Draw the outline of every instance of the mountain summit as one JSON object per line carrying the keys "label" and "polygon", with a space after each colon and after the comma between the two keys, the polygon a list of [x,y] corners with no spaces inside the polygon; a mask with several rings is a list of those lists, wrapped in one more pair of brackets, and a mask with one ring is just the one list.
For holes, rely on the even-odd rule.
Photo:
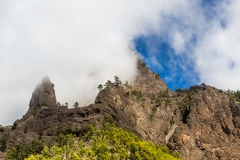
{"label": "mountain summit", "polygon": [[56,107],[56,98],[55,94],[54,85],[50,80],[51,79],[47,76],[43,78],[40,84],[37,85],[32,94],[32,96],[29,105],[29,109],[25,115],[24,116],[22,120],[24,120],[28,118],[33,115],[37,115],[35,114],[43,107]]}
{"label": "mountain summit", "polygon": [[[117,127],[121,127],[130,132],[132,132],[142,139],[158,144],[164,144],[174,150],[179,151],[183,159],[189,160],[216,159],[239,159],[240,155],[240,104],[232,99],[223,91],[204,84],[192,87],[189,89],[173,91],[169,90],[159,76],[148,69],[142,61],[138,61],[138,74],[134,83],[130,84],[114,83],[108,82],[106,86],[97,96],[94,103],[85,107],[79,107],[68,109],[68,106],[56,106],[55,92],[49,78],[44,78],[41,84],[37,86],[33,93],[30,103],[30,107],[28,112],[23,119],[16,121],[17,127],[13,130],[9,127],[5,127],[5,131],[0,133],[0,139],[6,135],[8,142],[7,150],[19,143],[29,144],[40,136],[44,139],[45,143],[54,143],[54,136],[63,133],[69,133],[80,134],[85,132],[88,125],[93,124],[98,128],[102,128],[102,123],[106,117],[111,118]],[[23,133],[27,126],[28,132]],[[3,156],[6,154],[0,152]],[[34,107],[37,108],[35,112]]]}

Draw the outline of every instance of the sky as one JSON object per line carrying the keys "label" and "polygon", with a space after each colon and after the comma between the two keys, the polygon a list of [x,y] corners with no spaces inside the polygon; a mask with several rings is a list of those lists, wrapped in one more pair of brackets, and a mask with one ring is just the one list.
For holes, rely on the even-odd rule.
{"label": "sky", "polygon": [[139,56],[152,71],[159,74],[170,89],[185,88],[203,83],[222,89],[229,89],[236,90],[240,88],[240,65],[240,28],[240,1],[236,0],[155,0],[90,0],[86,1],[68,0],[44,0],[40,1],[26,0],[19,1],[15,0],[0,1],[0,108],[0,125],[9,125],[26,113],[29,107],[29,103],[33,90],[43,77],[47,75],[55,85],[57,101],[63,104],[68,101],[70,107],[77,101],[81,107],[93,103],[98,93],[97,85],[104,84],[109,80],[113,81],[116,75],[123,81],[133,82],[137,72],[136,63]]}

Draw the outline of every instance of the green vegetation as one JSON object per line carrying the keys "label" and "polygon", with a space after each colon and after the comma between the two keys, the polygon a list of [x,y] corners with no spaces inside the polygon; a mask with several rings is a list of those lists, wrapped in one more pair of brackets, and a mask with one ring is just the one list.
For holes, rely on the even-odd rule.
{"label": "green vegetation", "polygon": [[[106,116],[104,116],[104,120],[102,125],[103,129],[100,130],[95,128],[93,124],[88,125],[86,132],[82,135],[77,136],[72,134],[72,129],[66,129],[68,130],[65,135],[63,134],[58,135],[55,139],[57,143],[54,144],[56,145],[43,147],[43,143],[39,141],[33,140],[30,145],[23,144],[19,144],[9,150],[7,154],[6,159],[27,160],[60,160],[64,159],[75,160],[90,159],[103,160],[101,159],[107,160],[130,159],[134,160],[136,159],[145,160],[149,159],[162,160],[177,160],[181,159],[180,154],[177,152],[170,150],[166,146],[158,145],[140,139],[134,134],[128,132],[121,128],[117,128],[113,123],[113,119]],[[5,136],[0,142],[0,149],[6,151],[7,139]],[[38,134],[42,134],[41,130]]]}
{"label": "green vegetation", "polygon": [[102,91],[103,87],[103,85],[101,83],[98,87],[99,91]]}
{"label": "green vegetation", "polygon": [[167,126],[164,132],[166,136],[167,135],[169,131],[168,127]]}
{"label": "green vegetation", "polygon": [[105,83],[104,87],[105,85],[107,87],[110,83],[111,85],[111,81],[109,80]]}
{"label": "green vegetation", "polygon": [[28,126],[26,125],[24,128],[24,133],[26,134],[28,130]]}
{"label": "green vegetation", "polygon": [[36,115],[38,110],[37,106],[34,106],[33,109],[33,115],[35,116]]}
{"label": "green vegetation", "polygon": [[171,104],[171,100],[172,99],[169,98],[165,99],[165,104],[166,106],[170,104]]}
{"label": "green vegetation", "polygon": [[229,97],[238,102],[240,102],[240,91],[238,90],[236,91],[232,91],[228,89],[225,93],[227,93]]}
{"label": "green vegetation", "polygon": [[169,93],[169,89],[165,89],[167,90],[161,91],[159,92],[159,96],[165,98],[169,98],[170,97]]}
{"label": "green vegetation", "polygon": [[6,150],[7,146],[7,137],[5,136],[3,136],[0,141],[0,151],[4,152]]}
{"label": "green vegetation", "polygon": [[2,125],[0,125],[0,132],[4,132],[4,127],[3,129]]}
{"label": "green vegetation", "polygon": [[155,105],[152,109],[153,112],[156,112],[157,111],[157,107]]}
{"label": "green vegetation", "polygon": [[17,126],[17,124],[18,123],[14,122],[12,128],[12,130],[15,130]]}
{"label": "green vegetation", "polygon": [[138,58],[138,62],[142,67],[147,65],[144,63],[146,62],[144,62],[139,59]]}
{"label": "green vegetation", "polygon": [[152,93],[151,100],[152,105],[154,102],[156,107],[161,107],[163,101],[164,103],[165,101],[165,106],[166,106],[171,104],[170,94],[169,96],[169,90],[167,89],[163,91],[160,91],[157,96],[153,94]]}
{"label": "green vegetation", "polygon": [[143,102],[141,105],[143,108],[144,110],[146,107],[144,103]]}
{"label": "green vegetation", "polygon": [[147,101],[146,100],[146,98],[144,97],[140,100],[143,102]]}
{"label": "green vegetation", "polygon": [[160,74],[158,73],[156,73],[155,76],[156,79],[160,79]]}
{"label": "green vegetation", "polygon": [[38,140],[42,140],[42,137],[43,133],[42,129],[40,129],[38,134],[39,134]]}
{"label": "green vegetation", "polygon": [[[177,102],[178,104],[178,109],[182,111],[185,111],[189,105],[191,98],[192,100],[192,95],[193,95],[199,91],[201,90],[205,90],[206,88],[205,89],[206,85],[204,84],[203,84],[199,86],[194,86],[190,87],[193,88],[189,90],[187,89],[177,89],[176,91],[178,94],[178,96],[181,96],[181,101]],[[174,111],[175,116],[176,115],[176,111]]]}
{"label": "green vegetation", "polygon": [[57,107],[60,107],[61,106],[60,102],[58,102],[56,103]]}
{"label": "green vegetation", "polygon": [[14,159],[19,160],[23,160],[33,154],[40,154],[44,147],[43,148],[43,144],[38,141],[33,140],[31,144],[29,145],[23,144],[19,144],[16,146],[10,149],[7,154],[6,159],[10,160]]}
{"label": "green vegetation", "polygon": [[76,103],[72,106],[75,108],[76,108],[80,105],[79,104],[78,102],[74,102]]}
{"label": "green vegetation", "polygon": [[163,100],[161,99],[163,98],[157,98],[156,101],[156,106],[161,106]]}
{"label": "green vegetation", "polygon": [[125,85],[129,88],[130,87],[128,83],[128,81],[126,81]]}
{"label": "green vegetation", "polygon": [[119,86],[120,83],[121,85],[121,81],[120,81],[118,76],[114,76],[115,81],[114,84],[114,85]]}
{"label": "green vegetation", "polygon": [[144,62],[140,59],[138,59],[138,63],[143,67],[146,66],[145,62]]}
{"label": "green vegetation", "polygon": [[172,117],[170,121],[170,123],[172,126],[175,122],[173,116]]}
{"label": "green vegetation", "polygon": [[142,97],[143,99],[143,94],[141,90],[137,90],[135,89],[131,91],[132,94],[136,96],[137,100],[141,100]]}
{"label": "green vegetation", "polygon": [[65,131],[65,134],[71,134],[72,133],[72,129],[69,125]]}
{"label": "green vegetation", "polygon": [[47,106],[46,102],[44,102],[40,105],[43,106]]}
{"label": "green vegetation", "polygon": [[26,160],[36,160],[45,159],[52,160],[69,159],[73,160],[90,159],[108,160],[127,159],[138,159],[143,160],[147,159],[164,160],[176,160],[181,158],[178,152],[171,151],[165,146],[159,146],[149,142],[141,140],[135,135],[124,130],[120,128],[117,128],[109,123],[105,125],[104,129],[100,130],[96,129],[93,125],[89,125],[87,131],[81,138],[77,138],[76,136],[71,134],[65,135],[60,135],[58,138],[58,144],[51,147],[45,147],[41,153],[37,155],[32,155]]}

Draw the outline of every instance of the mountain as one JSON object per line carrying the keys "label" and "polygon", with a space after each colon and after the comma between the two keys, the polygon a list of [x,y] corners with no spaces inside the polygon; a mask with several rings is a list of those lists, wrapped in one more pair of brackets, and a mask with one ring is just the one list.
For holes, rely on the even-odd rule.
{"label": "mountain", "polygon": [[[135,134],[141,139],[158,144],[165,144],[171,149],[179,152],[183,159],[189,160],[216,159],[239,159],[240,155],[240,104],[223,91],[213,87],[203,84],[199,86],[194,86],[189,89],[173,91],[169,90],[160,77],[148,69],[143,62],[139,60],[137,65],[138,69],[138,74],[133,84],[123,83],[116,77],[115,83],[107,82],[105,88],[99,92],[93,104],[83,107],[78,107],[69,109],[67,105],[57,105],[55,95],[54,86],[48,77],[44,78],[41,84],[37,86],[32,95],[29,109],[22,119],[16,121],[13,126],[4,127],[4,131],[0,132],[0,139],[7,138],[7,150],[20,143],[27,144],[31,144],[33,140],[40,139],[44,139],[45,144],[52,144],[56,143],[54,137],[61,133],[73,133],[78,135],[86,132],[88,124],[95,124],[96,128],[101,129],[103,121],[106,117],[110,117],[113,121],[115,125]],[[6,152],[0,152],[0,158],[6,156]]]}

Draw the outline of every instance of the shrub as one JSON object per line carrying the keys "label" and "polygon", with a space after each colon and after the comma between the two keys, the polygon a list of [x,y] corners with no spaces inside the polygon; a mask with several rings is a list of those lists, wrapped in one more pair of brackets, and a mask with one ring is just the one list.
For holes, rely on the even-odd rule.
{"label": "shrub", "polygon": [[15,130],[17,126],[17,124],[18,123],[14,122],[12,128],[12,130]]}
{"label": "shrub", "polygon": [[7,157],[5,158],[10,159],[22,160],[28,157],[32,154],[37,154],[41,153],[41,152],[43,149],[44,148],[42,143],[38,142],[40,141],[33,140],[31,144],[30,145],[24,144],[21,143],[14,147],[13,147],[8,151],[7,156]]}
{"label": "shrub", "polygon": [[156,73],[155,76],[156,79],[160,79],[160,74],[158,73]]}
{"label": "shrub", "polygon": [[175,122],[173,116],[172,117],[170,121],[170,123],[172,126]]}
{"label": "shrub", "polygon": [[72,106],[75,108],[76,108],[80,105],[79,104],[78,102],[74,102],[76,103]]}
{"label": "shrub", "polygon": [[28,126],[26,125],[24,129],[24,133],[26,134],[28,130]]}
{"label": "shrub", "polygon": [[4,132],[4,127],[3,129],[2,125],[0,125],[0,132]]}
{"label": "shrub", "polygon": [[7,146],[7,137],[5,136],[3,136],[0,141],[0,151],[4,152],[6,150]]}
{"label": "shrub", "polygon": [[140,100],[143,96],[142,92],[140,91],[142,90],[137,90],[135,89],[131,91],[132,94],[136,96],[137,100]]}
{"label": "shrub", "polygon": [[118,76],[114,76],[115,81],[114,84],[114,85],[119,86],[117,85],[121,84],[121,81],[120,81]]}
{"label": "shrub", "polygon": [[103,87],[103,85],[102,84],[98,85],[99,92],[100,91],[102,91]]}
{"label": "shrub", "polygon": [[83,138],[76,141],[78,138],[71,134],[67,135],[61,135],[57,145],[50,147],[45,147],[42,152],[38,155],[32,155],[26,160],[41,159],[64,159],[77,159],[114,159],[150,159],[163,160],[161,159],[176,160],[181,159],[179,153],[169,150],[167,146],[159,146],[155,144],[146,141],[140,140],[137,136],[132,133],[127,132],[121,128],[117,128],[110,123],[104,129],[100,130],[93,127],[93,125],[89,125],[88,129]]}

